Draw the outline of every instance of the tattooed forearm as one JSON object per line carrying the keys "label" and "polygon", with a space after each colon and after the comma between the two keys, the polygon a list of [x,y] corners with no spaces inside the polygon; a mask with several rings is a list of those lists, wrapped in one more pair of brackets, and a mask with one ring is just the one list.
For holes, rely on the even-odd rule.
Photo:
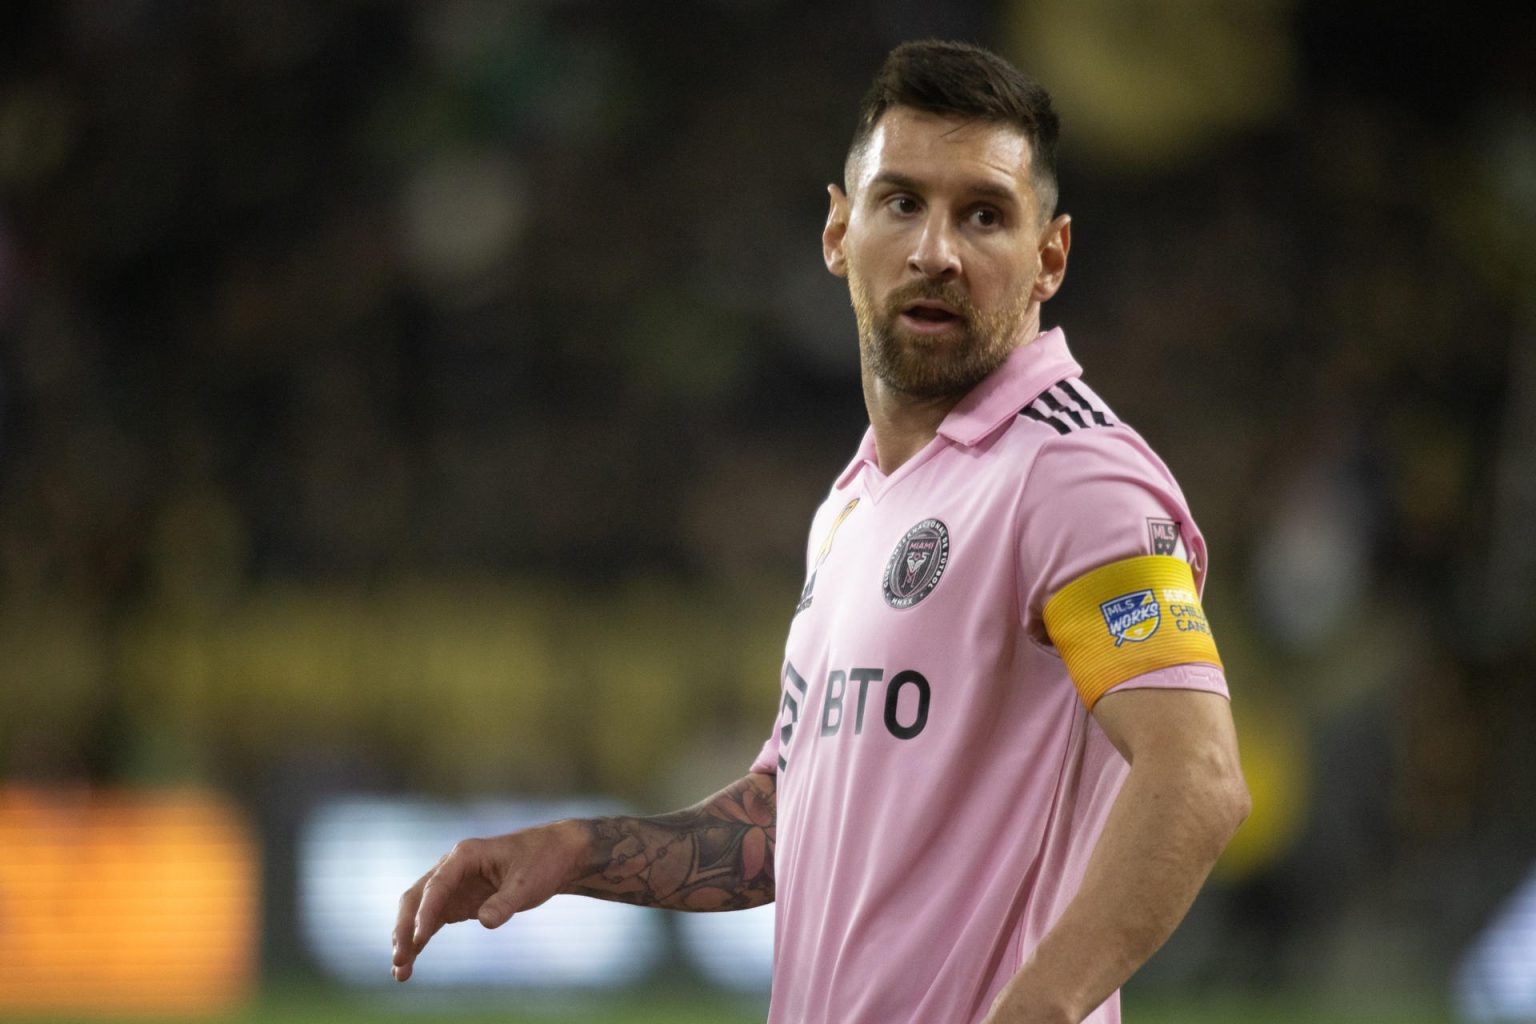
{"label": "tattooed forearm", "polygon": [[591,854],[584,874],[565,889],[569,892],[640,905],[698,911],[733,910],[763,905],[774,899],[773,855],[776,817],[775,777],[753,773],[694,807],[658,817],[589,819],[581,823],[588,831]]}

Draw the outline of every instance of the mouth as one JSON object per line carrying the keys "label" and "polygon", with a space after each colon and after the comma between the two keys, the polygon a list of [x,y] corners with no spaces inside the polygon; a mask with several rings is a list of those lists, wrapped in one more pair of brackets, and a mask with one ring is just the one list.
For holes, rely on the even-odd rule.
{"label": "mouth", "polygon": [[954,308],[945,303],[934,300],[921,300],[903,307],[900,316],[902,322],[911,329],[923,333],[940,333],[963,323],[963,318]]}

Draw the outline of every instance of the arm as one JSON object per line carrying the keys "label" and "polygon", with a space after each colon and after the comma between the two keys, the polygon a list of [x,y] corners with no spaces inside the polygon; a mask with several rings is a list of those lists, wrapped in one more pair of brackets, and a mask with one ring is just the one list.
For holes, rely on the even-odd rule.
{"label": "arm", "polygon": [[685,910],[735,910],[766,904],[774,899],[773,854],[776,813],[776,781],[773,775],[752,773],[692,808],[650,818],[625,817],[565,820],[491,838],[462,840],[401,897],[393,938],[393,976],[401,982],[410,978],[416,957],[442,925],[477,918],[486,928],[496,928],[519,912],[534,908],[558,893],[575,893],[640,905]]}
{"label": "arm", "polygon": [[1228,702],[1218,695],[1191,691],[1135,689],[1109,693],[1098,702],[1092,714],[1131,767],[1089,861],[1079,892],[1018,974],[1004,988],[983,1024],[1078,1023],[1117,989],[1164,943],[1187,911],[1217,857],[1249,810],[1249,797],[1241,773]]}

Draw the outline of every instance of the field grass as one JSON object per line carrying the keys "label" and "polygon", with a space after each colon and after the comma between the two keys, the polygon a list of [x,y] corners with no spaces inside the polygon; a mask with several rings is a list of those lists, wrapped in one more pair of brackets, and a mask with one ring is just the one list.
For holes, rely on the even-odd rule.
{"label": "field grass", "polygon": [[[173,1024],[480,1024],[762,1024],[766,1006],[759,1000],[741,1000],[691,989],[648,991],[608,997],[543,998],[532,1004],[522,995],[456,997],[440,993],[426,997],[387,990],[373,995],[349,995],[327,990],[297,990],[268,993],[240,1012],[215,1017],[177,1018]],[[1204,997],[1180,1003],[1127,999],[1124,1016],[1127,1024],[1451,1024],[1453,1018],[1435,1002],[1362,1003],[1354,1007],[1320,1005],[1316,1001],[1295,997]],[[0,1014],[0,1024],[119,1024],[162,1024],[161,1016],[112,1017],[69,1015],[13,1017]]]}
{"label": "field grass", "polygon": [[1332,1004],[1294,997],[1204,998],[1184,1003],[1126,1001],[1123,1013],[1125,1024],[1453,1024],[1455,1018],[1437,1001],[1392,1000],[1344,1005]]}

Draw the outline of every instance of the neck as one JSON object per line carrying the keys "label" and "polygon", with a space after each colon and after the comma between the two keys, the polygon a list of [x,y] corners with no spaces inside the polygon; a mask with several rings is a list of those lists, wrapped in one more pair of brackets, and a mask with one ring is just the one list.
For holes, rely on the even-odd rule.
{"label": "neck", "polygon": [[932,440],[944,419],[963,397],[964,393],[931,397],[920,397],[901,392],[875,377],[866,365],[862,371],[864,397],[874,437],[878,467],[883,474],[890,475]]}
{"label": "neck", "polygon": [[[899,390],[876,377],[865,360],[861,360],[861,375],[864,397],[874,437],[878,468],[888,477],[931,441],[945,418],[970,390],[937,396],[916,396]],[[1013,350],[1033,341],[1040,333],[1037,312],[1025,325]]]}

